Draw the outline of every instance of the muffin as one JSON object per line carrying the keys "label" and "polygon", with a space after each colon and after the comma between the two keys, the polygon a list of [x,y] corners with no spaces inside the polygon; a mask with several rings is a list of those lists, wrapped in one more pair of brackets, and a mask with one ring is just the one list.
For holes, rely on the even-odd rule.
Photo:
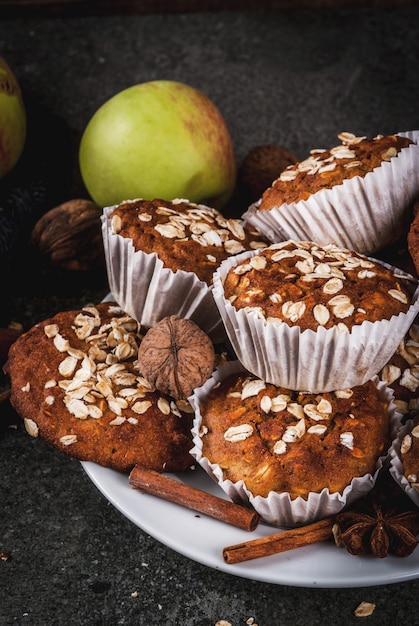
{"label": "muffin", "polygon": [[314,394],[292,390],[270,384],[244,370],[238,363],[222,366],[203,387],[197,390],[191,400],[195,410],[193,455],[202,466],[234,500],[246,500],[270,523],[289,526],[306,523],[334,513],[370,489],[374,483],[375,475],[388,451],[392,437],[399,420],[386,385],[377,379],[354,388]]}
{"label": "muffin", "polygon": [[400,429],[397,440],[393,443],[390,454],[391,459],[390,464],[390,473],[395,480],[418,507],[419,505],[419,415],[417,412],[413,418],[408,420],[404,426]]}
{"label": "muffin", "polygon": [[244,250],[255,249],[266,246],[266,240],[251,227],[243,227],[241,220],[225,218],[218,210],[179,199],[171,202],[158,199],[148,201],[139,199],[124,202],[118,206],[104,208],[102,228],[110,289],[114,297],[124,310],[146,326],[152,326],[163,318],[173,314],[191,319],[215,340],[223,340],[225,336],[217,309],[212,298],[212,276],[221,261]]}
{"label": "muffin", "polygon": [[244,220],[262,232],[273,242],[291,239],[313,240],[321,244],[333,243],[367,254],[371,254],[397,240],[408,229],[410,205],[419,192],[419,161],[418,130],[392,135],[379,135],[373,138],[359,137],[347,132],[337,135],[342,143],[328,150],[312,150],[308,158],[286,168],[256,203],[250,206],[243,216]]}
{"label": "muffin", "polygon": [[268,382],[292,389],[320,392],[360,385],[378,373],[388,361],[415,318],[419,308],[419,292],[416,279],[392,267],[354,252],[331,245],[321,246],[312,242],[286,241],[269,246],[255,253],[244,253],[223,262],[214,275],[214,297],[224,323],[228,337],[238,358],[246,369]]}
{"label": "muffin", "polygon": [[415,322],[409,329],[407,333],[388,362],[379,373],[379,377],[394,391],[394,401],[399,412],[403,415],[407,416],[417,412],[419,409],[419,325]]}
{"label": "muffin", "polygon": [[411,487],[415,489],[419,494],[419,417],[417,416],[412,422],[411,427],[408,433],[404,435],[402,442],[400,451],[403,464],[404,474]]}
{"label": "muffin", "polygon": [[419,198],[417,198],[413,205],[413,215],[412,219],[407,235],[407,245],[408,251],[414,265],[416,272],[419,273]]}
{"label": "muffin", "polygon": [[138,323],[113,302],[107,302],[77,310],[61,312],[39,323],[17,339],[10,349],[5,369],[11,380],[11,403],[21,417],[29,434],[41,438],[62,452],[76,459],[94,462],[121,472],[128,472],[137,464],[158,471],[184,471],[194,462],[189,453],[192,443],[192,412],[189,403],[177,402],[166,394],[159,392],[144,379],[136,364],[139,347],[142,337]]}

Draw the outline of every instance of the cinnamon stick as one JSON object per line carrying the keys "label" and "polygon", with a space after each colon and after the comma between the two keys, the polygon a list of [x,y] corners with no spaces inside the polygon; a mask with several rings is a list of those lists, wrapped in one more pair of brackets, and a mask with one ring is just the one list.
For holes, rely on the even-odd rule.
{"label": "cinnamon stick", "polygon": [[129,482],[132,487],[146,493],[159,497],[209,516],[248,531],[254,530],[258,525],[260,518],[259,514],[242,506],[192,487],[153,470],[148,470],[136,465],[129,474]]}
{"label": "cinnamon stick", "polygon": [[305,546],[329,539],[333,536],[332,530],[335,519],[331,517],[300,527],[280,532],[261,538],[223,548],[223,558],[226,563],[233,564],[264,557]]}

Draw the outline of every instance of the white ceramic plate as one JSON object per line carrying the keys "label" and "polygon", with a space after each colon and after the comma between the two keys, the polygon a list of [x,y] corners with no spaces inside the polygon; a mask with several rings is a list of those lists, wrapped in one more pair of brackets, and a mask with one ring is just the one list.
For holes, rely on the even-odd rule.
{"label": "white ceramic plate", "polygon": [[[183,555],[206,566],[238,576],[262,582],[302,587],[321,587],[328,588],[361,587],[401,582],[419,578],[419,549],[415,550],[411,556],[404,558],[389,556],[383,559],[350,556],[344,549],[337,549],[332,542],[320,543],[279,554],[242,563],[230,565],[224,562],[222,555],[223,548],[251,539],[275,533],[279,530],[261,523],[252,533],[234,527],[183,507],[133,489],[129,484],[127,476],[90,462],[83,462],[82,466],[91,480],[107,499],[132,522],[157,540]],[[200,469],[191,472],[171,476],[188,484],[224,498],[224,492]]]}

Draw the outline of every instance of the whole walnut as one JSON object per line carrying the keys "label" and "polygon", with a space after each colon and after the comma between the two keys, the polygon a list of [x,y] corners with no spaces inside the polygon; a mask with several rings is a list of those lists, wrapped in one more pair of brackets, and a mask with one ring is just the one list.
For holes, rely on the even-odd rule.
{"label": "whole walnut", "polygon": [[192,393],[194,389],[202,385],[211,375],[214,368],[215,356],[214,347],[208,336],[192,320],[173,315],[164,318],[154,326],[147,331],[139,347],[138,356],[138,363],[141,374],[160,391],[169,395],[176,399],[186,400]]}
{"label": "whole walnut", "polygon": [[255,202],[262,196],[263,192],[267,189],[286,167],[297,162],[297,156],[287,149],[281,146],[272,144],[254,146],[246,155],[239,167],[238,174],[238,182],[243,192],[248,195],[248,202]]}
{"label": "whole walnut", "polygon": [[74,199],[59,205],[45,213],[34,226],[31,236],[30,245],[39,257],[44,267],[49,266],[63,270],[78,271],[86,271],[105,266],[105,261],[101,225],[101,209],[92,201],[85,199]]}

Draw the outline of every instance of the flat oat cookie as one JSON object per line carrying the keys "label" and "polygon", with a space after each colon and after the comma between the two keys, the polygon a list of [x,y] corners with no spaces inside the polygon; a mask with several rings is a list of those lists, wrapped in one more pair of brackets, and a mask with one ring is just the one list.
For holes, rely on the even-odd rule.
{"label": "flat oat cookie", "polygon": [[107,302],[74,311],[62,312],[36,325],[17,340],[11,347],[5,369],[11,379],[11,404],[23,419],[29,435],[39,436],[63,452],[80,460],[87,460],[124,472],[129,472],[135,464],[159,471],[183,471],[192,465],[194,459],[188,454],[192,446],[191,429],[193,416],[188,403],[177,403],[170,397],[155,390],[141,375],[136,366],[138,348],[141,338],[139,324],[114,303]]}

